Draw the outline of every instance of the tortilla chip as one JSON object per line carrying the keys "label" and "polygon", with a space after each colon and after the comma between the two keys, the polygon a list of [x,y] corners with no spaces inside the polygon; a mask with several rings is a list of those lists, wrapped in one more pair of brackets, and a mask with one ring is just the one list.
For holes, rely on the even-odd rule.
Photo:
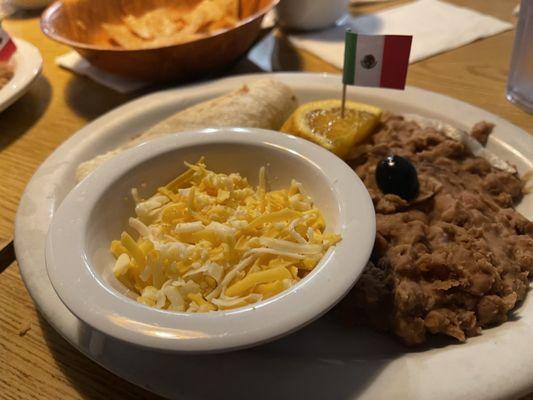
{"label": "tortilla chip", "polygon": [[125,25],[136,35],[145,40],[153,40],[160,36],[171,36],[183,28],[183,22],[174,20],[170,9],[166,8],[159,8],[148,12],[139,17],[128,15],[124,18]]}
{"label": "tortilla chip", "polygon": [[230,28],[236,25],[237,21],[234,18],[227,16],[217,21],[215,21],[208,26],[208,32],[214,32],[219,30],[224,29]]}
{"label": "tortilla chip", "polygon": [[140,48],[145,46],[146,42],[134,35],[128,27],[122,24],[117,24],[104,23],[102,26],[103,30],[107,33],[112,44],[125,48]]}
{"label": "tortilla chip", "polygon": [[236,20],[240,19],[239,18],[239,0],[213,0],[214,3],[218,4],[219,7],[224,11],[226,15],[235,19]]}
{"label": "tortilla chip", "polygon": [[121,23],[107,23],[102,25],[103,29],[107,32],[110,42],[124,48],[139,48],[162,45],[177,44],[197,39],[205,34],[235,26],[238,20],[239,12],[239,0],[202,0],[193,9],[185,13],[169,7],[161,7],[150,11],[138,16],[131,14],[124,16]]}
{"label": "tortilla chip", "polygon": [[132,15],[126,15],[124,18],[124,22],[128,29],[133,33],[138,36],[142,39],[149,40],[154,39],[154,36],[152,30],[144,24],[142,23],[141,19],[137,18]]}
{"label": "tortilla chip", "polygon": [[101,164],[128,149],[157,137],[177,132],[212,127],[254,127],[275,130],[279,130],[286,119],[290,116],[297,106],[297,101],[295,95],[289,87],[279,81],[268,78],[263,78],[244,86],[224,95],[176,112],[175,114],[163,120],[143,133],[118,147],[83,163],[78,168],[76,174],[78,181],[82,180]]}

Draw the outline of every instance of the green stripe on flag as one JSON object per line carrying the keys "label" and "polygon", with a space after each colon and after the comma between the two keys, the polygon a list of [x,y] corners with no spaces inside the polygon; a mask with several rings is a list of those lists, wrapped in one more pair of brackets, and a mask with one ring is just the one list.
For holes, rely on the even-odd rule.
{"label": "green stripe on flag", "polygon": [[357,43],[357,34],[347,30],[345,34],[345,50],[344,59],[343,80],[343,84],[354,85],[355,81],[355,59]]}

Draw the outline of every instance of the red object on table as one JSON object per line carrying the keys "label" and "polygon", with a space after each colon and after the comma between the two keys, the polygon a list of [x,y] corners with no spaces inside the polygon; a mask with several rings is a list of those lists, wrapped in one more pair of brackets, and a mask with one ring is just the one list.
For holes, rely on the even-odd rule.
{"label": "red object on table", "polygon": [[0,27],[0,61],[8,61],[17,49],[15,44],[7,32]]}

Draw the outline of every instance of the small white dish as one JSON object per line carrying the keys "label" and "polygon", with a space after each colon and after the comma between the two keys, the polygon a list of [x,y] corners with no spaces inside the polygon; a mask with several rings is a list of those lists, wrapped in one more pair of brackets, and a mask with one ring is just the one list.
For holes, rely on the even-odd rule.
{"label": "small white dish", "polygon": [[29,87],[39,75],[42,69],[42,58],[38,49],[31,44],[21,39],[14,38],[17,49],[10,62],[14,63],[14,74],[12,78],[4,87],[0,88],[0,112],[5,109],[21,97],[29,88]]}
{"label": "small white dish", "polygon": [[349,0],[282,0],[277,7],[277,14],[279,23],[281,27],[293,30],[308,31],[325,29],[332,26],[344,16],[348,13],[348,8]]}
{"label": "small white dish", "polygon": [[[181,133],[150,141],[124,153],[104,164],[69,193],[53,218],[47,238],[46,265],[51,282],[62,301],[76,316],[97,330],[117,339],[152,349],[186,352],[212,352],[247,347],[280,337],[299,328],[324,314],[354,285],[370,256],[375,236],[375,213],[369,194],[357,175],[341,160],[321,147],[296,137],[259,129],[225,128]],[[130,193],[132,187],[141,188],[141,197],[147,197],[184,170],[183,161],[193,162],[205,155],[209,168],[219,172],[239,172],[256,185],[259,167],[266,166],[272,189],[288,186],[293,178],[298,180],[323,213],[329,230],[342,234],[342,241],[330,250],[310,274],[296,285],[268,300],[237,309],[199,314],[191,314],[162,311],[142,305],[125,295],[127,290],[114,279],[112,272],[113,259],[108,249],[111,240],[119,237],[134,209]]]}

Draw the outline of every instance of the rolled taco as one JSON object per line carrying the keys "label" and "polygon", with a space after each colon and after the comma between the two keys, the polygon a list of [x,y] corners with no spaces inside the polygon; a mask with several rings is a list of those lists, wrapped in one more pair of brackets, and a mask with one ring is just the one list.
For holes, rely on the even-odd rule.
{"label": "rolled taco", "polygon": [[81,181],[100,165],[123,151],[157,137],[167,134],[194,129],[236,126],[279,130],[284,122],[294,110],[297,104],[296,97],[290,88],[277,80],[269,79],[260,79],[224,96],[201,103],[181,111],[155,125],[146,132],[115,149],[80,164],[76,173],[77,180]]}

